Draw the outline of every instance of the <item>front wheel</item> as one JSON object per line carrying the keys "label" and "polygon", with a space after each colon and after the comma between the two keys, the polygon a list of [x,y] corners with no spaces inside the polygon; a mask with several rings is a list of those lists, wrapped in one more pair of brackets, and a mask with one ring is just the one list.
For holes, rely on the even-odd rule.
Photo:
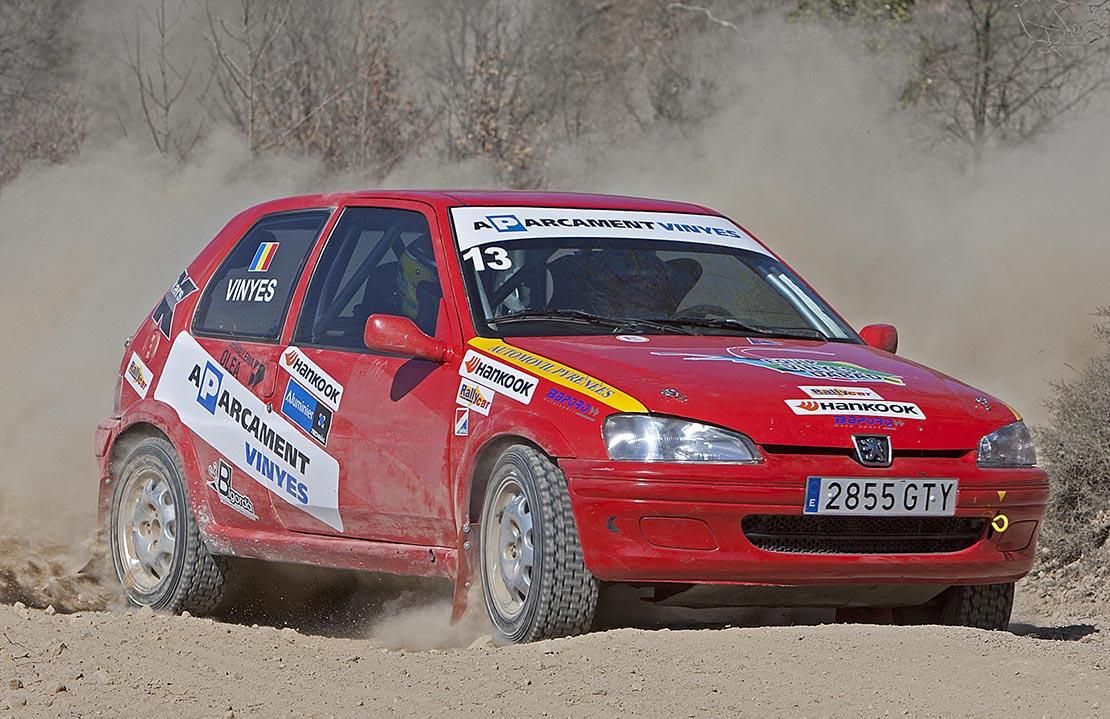
{"label": "front wheel", "polygon": [[514,643],[581,634],[589,628],[597,605],[598,584],[585,566],[564,475],[545,455],[533,448],[514,444],[502,454],[494,466],[486,490],[481,519],[481,579],[487,612],[502,641]]}
{"label": "front wheel", "polygon": [[893,613],[894,622],[900,624],[935,624],[971,627],[989,630],[1004,630],[1009,626],[1014,596],[1015,583],[983,585],[959,585],[950,587],[928,604],[916,607],[894,608]]}
{"label": "front wheel", "polygon": [[131,604],[175,612],[188,611],[201,615],[212,610],[222,595],[226,570],[226,560],[209,554],[200,537],[189,501],[182,466],[173,445],[161,436],[140,440],[125,456],[113,495],[109,517],[110,551],[116,573]]}

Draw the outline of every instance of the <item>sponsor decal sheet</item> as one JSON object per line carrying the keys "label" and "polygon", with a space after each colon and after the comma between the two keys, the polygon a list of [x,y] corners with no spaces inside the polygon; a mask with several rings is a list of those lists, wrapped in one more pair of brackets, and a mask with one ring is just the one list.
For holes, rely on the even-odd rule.
{"label": "sponsor decal sheet", "polygon": [[496,242],[549,237],[573,237],[618,238],[694,242],[739,248],[765,254],[769,252],[733,222],[721,216],[683,213],[536,207],[505,206],[501,207],[455,207],[450,209],[459,248],[464,251],[472,247]]}
{"label": "sponsor decal sheet", "polygon": [[124,373],[124,378],[128,383],[142,399],[146,398],[151,384],[154,378],[153,374],[137,353],[133,352],[131,356],[127,367]]}
{"label": "sponsor decal sheet", "polygon": [[[268,411],[264,403],[231,373],[225,369],[188,333],[182,331],[175,339],[155,392],[155,398],[174,407],[184,424],[253,480],[277,497],[339,531],[344,530],[338,504],[339,465],[337,461],[276,412]],[[338,406],[341,387],[334,396]]]}

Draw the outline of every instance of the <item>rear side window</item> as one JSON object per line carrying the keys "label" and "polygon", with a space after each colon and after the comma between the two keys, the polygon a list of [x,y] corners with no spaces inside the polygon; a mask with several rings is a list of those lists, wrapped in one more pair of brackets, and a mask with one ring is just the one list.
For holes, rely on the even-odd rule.
{"label": "rear side window", "polygon": [[278,340],[291,297],[307,258],[330,215],[331,210],[313,210],[268,216],[261,219],[241,238],[209,281],[195,315],[193,332],[203,335],[260,340]]}

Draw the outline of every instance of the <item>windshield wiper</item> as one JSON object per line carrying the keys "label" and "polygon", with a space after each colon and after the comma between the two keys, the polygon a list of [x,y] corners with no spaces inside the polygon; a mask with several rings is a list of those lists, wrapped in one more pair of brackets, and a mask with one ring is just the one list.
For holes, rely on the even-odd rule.
{"label": "windshield wiper", "polygon": [[594,326],[600,325],[628,331],[647,330],[668,333],[679,332],[683,334],[698,334],[681,323],[675,323],[646,319],[626,317],[613,317],[576,310],[566,309],[529,309],[500,316],[487,320],[488,324],[494,325],[524,322],[558,322]]}
{"label": "windshield wiper", "polygon": [[649,321],[657,324],[734,330],[740,333],[771,337],[809,339],[829,341],[829,337],[821,331],[810,328],[796,328],[770,327],[745,323],[733,318],[653,318]]}

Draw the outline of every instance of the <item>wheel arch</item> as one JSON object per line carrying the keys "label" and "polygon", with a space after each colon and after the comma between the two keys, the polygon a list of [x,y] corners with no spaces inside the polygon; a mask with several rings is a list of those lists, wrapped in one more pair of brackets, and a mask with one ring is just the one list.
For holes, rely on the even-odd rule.
{"label": "wheel arch", "polygon": [[129,407],[125,413],[120,427],[107,448],[106,469],[99,488],[99,522],[102,526],[107,518],[107,511],[122,462],[132,448],[144,439],[151,437],[163,437],[174,447],[185,473],[186,490],[203,539],[207,542],[211,542],[205,518],[211,517],[197,483],[204,483],[201,469],[190,432],[181,424],[176,412],[169,405],[153,400],[143,400]]}
{"label": "wheel arch", "polygon": [[480,521],[483,501],[493,467],[500,455],[509,447],[515,445],[523,445],[528,446],[544,454],[558,464],[556,460],[538,444],[529,438],[519,435],[506,434],[494,438],[482,446],[475,457],[470,474],[467,513],[470,522]]}
{"label": "wheel arch", "polygon": [[505,448],[513,444],[522,444],[533,448],[543,453],[557,465],[560,458],[570,458],[578,455],[566,437],[553,423],[529,413],[513,409],[500,412],[478,425],[478,431],[471,437],[460,463],[459,481],[456,490],[456,505],[460,511],[458,526],[462,527],[465,523],[477,521],[490,471],[496,459]]}

